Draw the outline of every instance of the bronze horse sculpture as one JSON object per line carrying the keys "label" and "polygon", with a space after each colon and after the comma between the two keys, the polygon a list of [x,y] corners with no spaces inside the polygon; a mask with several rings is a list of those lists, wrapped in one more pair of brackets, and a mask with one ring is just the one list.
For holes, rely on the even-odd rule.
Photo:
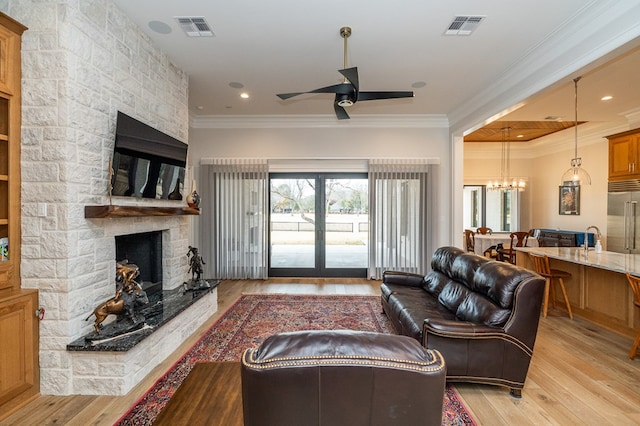
{"label": "bronze horse sculpture", "polygon": [[116,263],[116,276],[117,288],[115,296],[98,306],[84,321],[88,321],[91,316],[95,314],[94,329],[97,335],[99,334],[103,321],[111,314],[118,315],[118,322],[124,318],[130,319],[135,323],[135,309],[149,302],[146,293],[135,279],[139,274],[139,269],[136,265],[130,264],[126,261]]}

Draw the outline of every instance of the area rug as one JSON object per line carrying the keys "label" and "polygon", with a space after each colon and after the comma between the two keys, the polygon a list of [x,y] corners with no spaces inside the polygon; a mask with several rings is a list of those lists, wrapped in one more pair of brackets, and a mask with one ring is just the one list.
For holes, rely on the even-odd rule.
{"label": "area rug", "polygon": [[[280,332],[331,329],[348,329],[374,332],[393,333],[392,325],[381,309],[379,296],[251,294],[240,297],[210,328],[118,421],[115,425],[151,425],[156,417],[197,362],[218,361],[239,361],[245,349],[259,346],[262,341],[271,335]],[[443,425],[476,425],[454,388],[448,384],[445,393],[443,411]]]}

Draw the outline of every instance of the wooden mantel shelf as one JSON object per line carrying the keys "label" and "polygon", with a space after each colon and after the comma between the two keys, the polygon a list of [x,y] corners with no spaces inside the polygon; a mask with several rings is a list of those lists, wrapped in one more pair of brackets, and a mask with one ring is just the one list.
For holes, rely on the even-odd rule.
{"label": "wooden mantel shelf", "polygon": [[199,215],[201,211],[197,208],[185,207],[160,207],[138,206],[97,205],[95,206],[85,206],[85,218],[117,218],[130,217],[153,216],[166,216],[189,215]]}

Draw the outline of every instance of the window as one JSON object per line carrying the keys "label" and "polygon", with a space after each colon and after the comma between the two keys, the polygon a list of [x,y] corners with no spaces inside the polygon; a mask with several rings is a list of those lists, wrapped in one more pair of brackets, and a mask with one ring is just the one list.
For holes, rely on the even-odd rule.
{"label": "window", "polygon": [[465,185],[463,193],[463,225],[464,229],[474,229],[481,226],[489,227],[495,232],[511,232],[519,229],[519,207],[520,199],[518,191],[488,191],[484,185]]}

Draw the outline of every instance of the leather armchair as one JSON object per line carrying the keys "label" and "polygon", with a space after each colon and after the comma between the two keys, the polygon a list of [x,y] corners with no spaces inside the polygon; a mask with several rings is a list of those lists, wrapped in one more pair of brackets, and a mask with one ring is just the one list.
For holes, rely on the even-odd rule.
{"label": "leather armchair", "polygon": [[266,339],[258,348],[246,350],[242,358],[242,382],[244,422],[245,426],[270,425],[332,425],[441,425],[446,371],[445,363],[438,351],[426,349],[413,339],[404,336],[343,330],[330,331],[309,331],[277,334]]}

